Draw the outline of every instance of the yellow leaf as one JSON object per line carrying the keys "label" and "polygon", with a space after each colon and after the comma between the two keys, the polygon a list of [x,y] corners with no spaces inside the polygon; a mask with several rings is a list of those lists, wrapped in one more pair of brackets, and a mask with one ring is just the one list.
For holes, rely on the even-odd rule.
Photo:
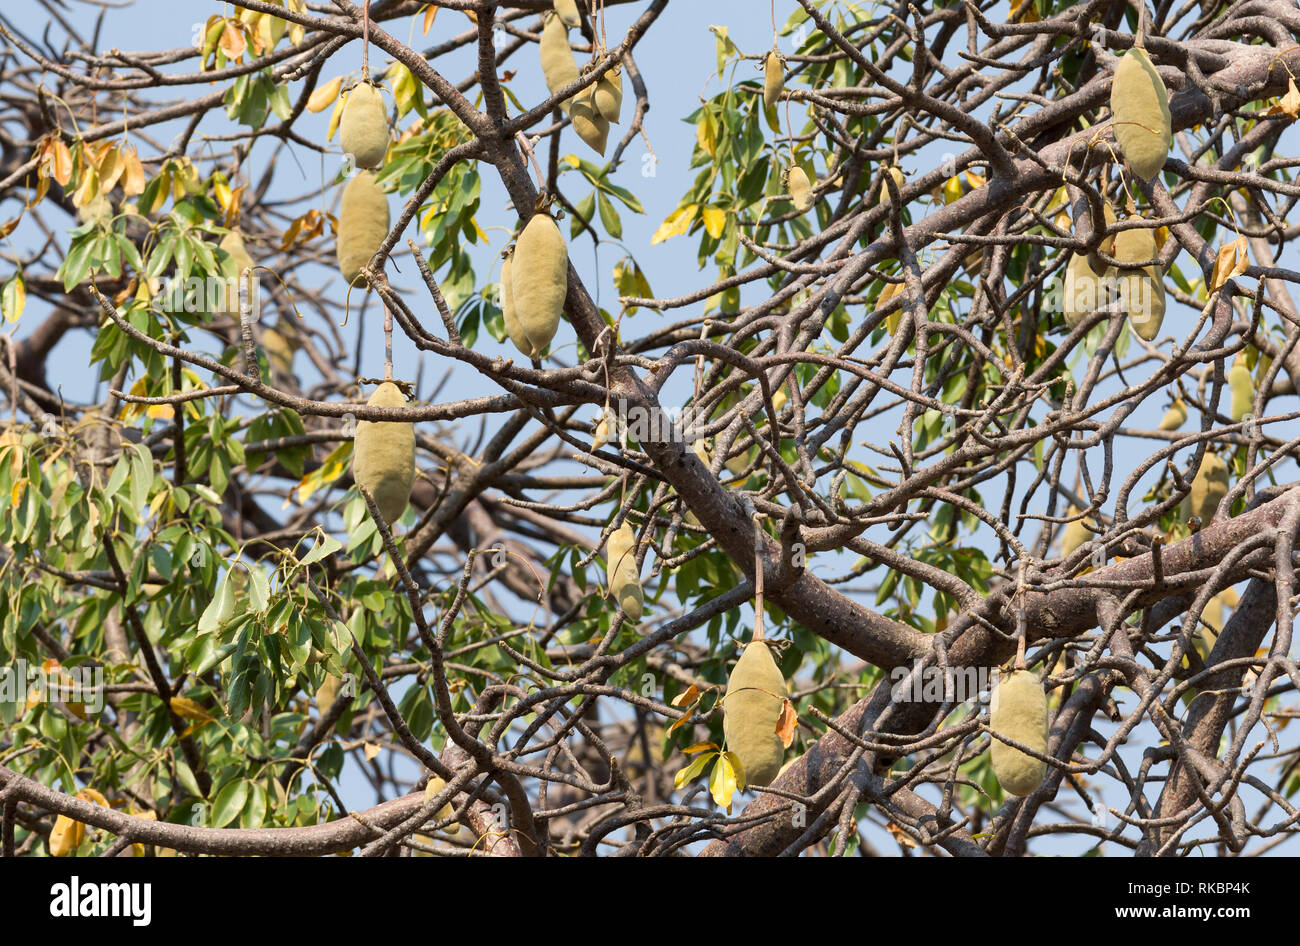
{"label": "yellow leaf", "polygon": [[1040,18],[1034,6],[1033,0],[1015,0],[1008,15],[1008,23],[1020,22],[1038,22]]}
{"label": "yellow leaf", "polygon": [[687,766],[679,770],[674,777],[674,787],[679,790],[702,772],[708,763],[714,756],[710,754],[703,754],[698,756]]}
{"label": "yellow leaf", "polygon": [[66,187],[70,181],[73,169],[73,164],[70,150],[65,142],[60,139],[53,139],[51,146],[51,154],[50,161],[51,175],[60,186]]}
{"label": "yellow leaf", "polygon": [[343,82],[343,77],[339,76],[314,91],[309,98],[306,107],[309,112],[316,113],[320,112],[330,105],[334,103],[338,96]]}
{"label": "yellow leaf", "polygon": [[16,481],[13,485],[11,493],[11,508],[17,508],[20,504],[28,482],[27,478],[24,477]]}
{"label": "yellow leaf", "polygon": [[349,441],[345,441],[328,456],[319,468],[304,475],[297,487],[297,501],[303,505],[319,488],[335,481],[344,473],[347,467],[347,460],[351,454],[353,444]]}
{"label": "yellow leaf", "polygon": [[686,234],[690,229],[699,210],[699,206],[693,203],[678,208],[661,224],[652,236],[651,244],[654,245],[664,241],[674,236]]}
{"label": "yellow leaf", "polygon": [[16,273],[4,285],[0,293],[0,307],[3,311],[4,319],[9,322],[15,322],[19,320],[25,307],[26,298],[25,281],[20,273]]}
{"label": "yellow leaf", "polygon": [[685,754],[690,755],[699,752],[711,749],[715,750],[719,747],[715,744],[710,742],[700,742],[693,745],[682,750]]}
{"label": "yellow leaf", "polygon": [[214,721],[214,717],[210,715],[202,705],[186,697],[175,696],[170,698],[169,705],[174,713],[182,718],[204,723]]}
{"label": "yellow leaf", "polygon": [[686,690],[676,696],[670,705],[680,706],[692,704],[698,701],[700,693],[699,689],[695,684],[691,684]]}
{"label": "yellow leaf", "polygon": [[143,192],[145,185],[145,176],[142,164],[133,145],[124,145],[120,152],[124,167],[121,180],[123,192],[127,197],[136,196]]}
{"label": "yellow leaf", "polygon": [[986,182],[984,177],[970,170],[965,170],[964,173],[968,186],[973,190],[983,186]]}
{"label": "yellow leaf", "polygon": [[716,804],[725,809],[731,809],[732,799],[737,787],[737,770],[743,768],[734,753],[727,752],[719,755],[710,778],[709,786],[711,794]]}
{"label": "yellow leaf", "polygon": [[337,130],[341,118],[344,105],[346,100],[346,96],[340,96],[335,102],[330,118],[327,131],[327,141],[332,140]]}
{"label": "yellow leaf", "polygon": [[1235,241],[1222,245],[1217,254],[1207,289],[1212,292],[1220,288],[1230,279],[1244,272],[1249,265],[1249,257],[1246,238],[1238,237]]}
{"label": "yellow leaf", "polygon": [[382,747],[374,743],[368,742],[363,745],[363,752],[367,761],[373,761],[381,751]]}
{"label": "yellow leaf", "polygon": [[434,4],[429,4],[424,11],[423,32],[426,35],[433,24],[439,8]]}
{"label": "yellow leaf", "polygon": [[721,239],[727,214],[722,209],[715,207],[704,207],[701,212],[704,226],[709,235],[715,239]]}

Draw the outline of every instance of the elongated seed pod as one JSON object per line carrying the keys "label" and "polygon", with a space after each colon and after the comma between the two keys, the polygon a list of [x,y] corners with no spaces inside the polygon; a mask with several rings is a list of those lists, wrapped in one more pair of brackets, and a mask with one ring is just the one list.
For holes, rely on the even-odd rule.
{"label": "elongated seed pod", "polygon": [[[402,515],[408,502],[414,479],[415,467],[414,457],[415,439],[413,424],[400,422],[379,422],[361,421],[357,423],[352,462],[352,475],[356,484],[369,490],[385,520],[392,526]],[[392,382],[383,382],[368,399],[368,405],[396,408],[406,406],[406,399],[401,390]]]}
{"label": "elongated seed pod", "polygon": [[1199,470],[1194,478],[1188,495],[1184,502],[1184,511],[1187,516],[1195,516],[1199,518],[1203,528],[1210,524],[1221,501],[1229,490],[1229,471],[1224,461],[1215,454],[1207,451],[1203,459]]}
{"label": "elongated seed pod", "polygon": [[362,268],[368,264],[387,236],[390,224],[389,206],[386,195],[378,184],[372,171],[363,171],[351,179],[344,189],[339,213],[336,252],[340,272],[349,283],[356,283]]}
{"label": "elongated seed pod", "polygon": [[[1120,296],[1131,326],[1137,335],[1148,342],[1157,336],[1165,315],[1165,293],[1161,269],[1157,263],[1146,266],[1125,267],[1120,269],[1118,277]],[[1154,229],[1129,229],[1116,234],[1114,257],[1122,263],[1135,263],[1156,257],[1158,253]]]}
{"label": "elongated seed pod", "polygon": [[[1023,670],[1002,674],[994,689],[991,700],[990,725],[993,731],[1041,753],[1046,753],[1048,736],[1047,703],[1045,692],[1035,673]],[[990,749],[993,771],[1001,787],[1008,793],[1019,796],[1028,795],[1038,788],[1046,774],[1047,764],[994,738]]]}
{"label": "elongated seed pod", "polygon": [[361,168],[378,168],[383,161],[389,144],[389,134],[386,113],[382,93],[369,83],[361,82],[349,92],[340,121],[340,142],[345,154],[351,154],[356,165]]}
{"label": "elongated seed pod", "polygon": [[809,209],[813,203],[811,186],[807,175],[802,168],[796,165],[790,169],[788,177],[788,189],[796,210],[803,212]]}
{"label": "elongated seed pod", "polygon": [[[566,28],[558,16],[548,15],[543,28],[541,40],[539,45],[541,65],[548,90],[552,94],[579,78],[579,70],[568,41]],[[569,100],[561,102],[561,108],[568,112]]]}
{"label": "elongated seed pod", "polygon": [[585,144],[603,156],[606,148],[609,129],[609,123],[592,103],[591,88],[571,99],[569,112],[574,130]]}
{"label": "elongated seed pod", "polygon": [[593,99],[596,109],[609,124],[618,124],[621,111],[621,104],[623,96],[622,85],[622,73],[621,66],[615,65],[605,72],[594,86]]}
{"label": "elongated seed pod", "polygon": [[579,27],[581,22],[576,0],[554,0],[553,7],[559,19],[566,27],[573,28]]}
{"label": "elongated seed pod", "polygon": [[[1061,557],[1067,557],[1080,546],[1091,539],[1094,534],[1087,526],[1092,524],[1090,519],[1076,519],[1067,524],[1062,536],[1061,545]],[[1082,511],[1072,504],[1069,508],[1069,516],[1076,516]]]}
{"label": "elongated seed pod", "polygon": [[518,319],[514,303],[511,275],[513,252],[504,258],[501,269],[501,297],[503,318],[507,334],[518,350],[526,357],[531,358],[535,353],[533,346]]}
{"label": "elongated seed pod", "polygon": [[1113,132],[1125,160],[1136,175],[1144,180],[1150,180],[1163,166],[1172,143],[1171,119],[1166,88],[1145,50],[1135,46],[1121,57],[1112,82],[1110,104],[1113,117]]}
{"label": "elongated seed pod", "polygon": [[[889,176],[893,178],[896,186],[899,190],[901,195],[906,179],[901,169],[897,166],[890,166],[888,169]],[[890,194],[887,181],[882,180],[877,199],[879,203],[886,206],[890,206]]]}
{"label": "elongated seed pod", "polygon": [[784,67],[776,45],[767,54],[764,61],[764,80],[763,99],[766,107],[770,108],[775,106],[780,96],[784,86]]}
{"label": "elongated seed pod", "polygon": [[[1113,268],[1104,263],[1096,252],[1088,254],[1088,263],[1094,274],[1100,277],[1110,272],[1113,276]],[[1099,250],[1109,256],[1115,256],[1115,249],[1116,235],[1111,235],[1103,238],[1099,245]],[[1103,198],[1103,214],[1106,225],[1109,226],[1116,223],[1118,218],[1110,202]],[[1083,235],[1085,228],[1087,233],[1092,233],[1090,212],[1084,210],[1087,217],[1087,223],[1082,225],[1077,222],[1073,231],[1078,235]]]}
{"label": "elongated seed pod", "polygon": [[1108,303],[1105,288],[1108,282],[1093,271],[1086,256],[1071,254],[1064,276],[1063,312],[1068,328],[1074,329],[1091,314]]}
{"label": "elongated seed pod", "polygon": [[[446,781],[440,777],[435,775],[428,780],[424,794],[425,803],[430,802],[445,790],[447,786]],[[450,800],[441,807],[436,817],[440,821],[451,818],[454,814],[455,808]],[[461,831],[460,823],[452,822],[440,830],[450,836],[458,836]]]}
{"label": "elongated seed pod", "polygon": [[543,352],[554,337],[562,315],[567,288],[567,250],[558,226],[548,214],[540,212],[533,215],[518,238],[511,269],[512,295],[517,318],[537,354]]}
{"label": "elongated seed pod", "polygon": [[739,758],[744,770],[737,776],[741,787],[769,785],[779,773],[784,754],[784,747],[777,733],[777,726],[787,694],[785,681],[766,643],[759,639],[746,645],[729,678],[723,701],[726,748]]}
{"label": "elongated seed pod", "polygon": [[1176,399],[1173,404],[1165,414],[1159,425],[1159,429],[1163,431],[1174,431],[1180,429],[1187,419],[1188,415],[1186,404],[1182,399]]}
{"label": "elongated seed pod", "polygon": [[633,622],[640,621],[643,609],[643,593],[641,588],[639,571],[636,561],[636,535],[629,522],[625,520],[621,526],[611,534],[607,541],[607,551],[606,564],[609,594],[627,614]]}
{"label": "elongated seed pod", "polygon": [[1252,373],[1239,354],[1228,374],[1228,380],[1231,396],[1231,416],[1234,421],[1239,421],[1248,413],[1252,412],[1255,394],[1255,388]]}

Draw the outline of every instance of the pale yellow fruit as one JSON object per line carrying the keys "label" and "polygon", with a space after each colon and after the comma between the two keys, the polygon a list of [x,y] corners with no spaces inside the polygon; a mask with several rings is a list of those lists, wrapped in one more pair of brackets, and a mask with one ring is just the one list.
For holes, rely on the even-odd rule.
{"label": "pale yellow fruit", "polygon": [[777,49],[775,45],[767,54],[764,61],[764,83],[763,98],[766,107],[772,108],[778,101],[784,86],[784,67]]}
{"label": "pale yellow fruit", "polygon": [[609,124],[618,124],[620,116],[623,95],[622,88],[622,73],[621,66],[615,65],[605,72],[595,85],[592,95],[596,109]]}
{"label": "pale yellow fruit", "polygon": [[[432,776],[426,785],[424,796],[425,803],[430,802],[446,789],[447,785],[446,781],[438,776]],[[454,813],[454,807],[449,800],[437,813],[436,819],[440,821],[451,818]],[[441,830],[446,834],[453,837],[460,835],[461,827],[457,822],[452,822]]]}
{"label": "pale yellow fruit", "polygon": [[336,250],[339,269],[344,279],[351,284],[357,280],[363,267],[367,266],[388,235],[390,220],[388,200],[372,171],[364,171],[353,177],[344,188],[339,212]]}
{"label": "pale yellow fruit", "polygon": [[340,142],[345,154],[351,154],[356,165],[361,168],[378,168],[382,163],[389,145],[389,133],[385,108],[382,93],[372,85],[363,82],[352,89],[347,98],[340,122]]}
{"label": "pale yellow fruit", "polygon": [[1221,501],[1228,492],[1229,484],[1229,472],[1225,462],[1215,454],[1207,451],[1199,469],[1191,484],[1190,491],[1184,502],[1184,512],[1188,517],[1195,516],[1199,518],[1203,527],[1209,525]]}
{"label": "pale yellow fruit", "polygon": [[543,352],[555,336],[563,311],[567,287],[567,250],[558,226],[548,214],[539,212],[534,214],[518,238],[511,268],[512,297],[517,318],[537,354]]}
{"label": "pale yellow fruit", "polygon": [[554,0],[553,7],[560,20],[566,27],[573,28],[580,26],[581,20],[576,0]]}
{"label": "pale yellow fruit", "polygon": [[501,298],[503,318],[508,337],[522,354],[530,358],[535,354],[532,344],[518,319],[514,303],[511,276],[513,254],[504,257],[501,270]]}
{"label": "pale yellow fruit", "polygon": [[[1080,546],[1094,537],[1094,533],[1087,526],[1092,524],[1091,519],[1077,519],[1068,523],[1062,535],[1061,544],[1061,557],[1067,557]],[[1069,509],[1069,516],[1077,515],[1082,511],[1072,504]]]}
{"label": "pale yellow fruit", "polygon": [[[1095,252],[1088,254],[1088,263],[1094,275],[1102,276],[1110,269]],[[1103,216],[1107,227],[1114,224],[1119,220],[1110,202],[1103,198]],[[1099,245],[1099,250],[1109,256],[1115,256],[1115,247],[1116,235],[1112,235],[1102,239]],[[1091,230],[1091,222],[1090,211],[1083,212],[1089,214],[1088,225]]]}
{"label": "pale yellow fruit", "polygon": [[1150,180],[1162,168],[1172,144],[1171,119],[1166,88],[1144,49],[1133,47],[1121,58],[1115,72],[1111,90],[1110,104],[1113,115],[1113,132],[1123,156],[1134,173],[1144,180]]}
{"label": "pale yellow fruit", "polygon": [[807,175],[801,167],[795,166],[790,169],[788,177],[788,189],[796,210],[803,212],[809,209],[813,203],[812,189]]}
{"label": "pale yellow fruit", "polygon": [[609,123],[600,113],[592,102],[591,90],[589,89],[571,99],[569,112],[573,128],[583,142],[603,157],[606,149],[609,129]]}
{"label": "pale yellow fruit", "polygon": [[1248,413],[1252,413],[1255,394],[1255,388],[1252,373],[1239,354],[1228,374],[1228,382],[1231,394],[1231,416],[1234,421],[1239,421]]}
{"label": "pale yellow fruit", "polygon": [[[1041,683],[1032,671],[1023,670],[1002,674],[993,691],[991,701],[990,725],[993,731],[1046,755],[1048,741],[1047,699]],[[1038,788],[1046,774],[1047,764],[994,738],[990,748],[993,771],[1001,787],[1010,794],[1021,796],[1028,795]]]}
{"label": "pale yellow fruit", "polygon": [[1163,431],[1175,431],[1181,428],[1186,421],[1188,416],[1187,408],[1185,403],[1181,398],[1175,400],[1173,404],[1165,414],[1160,422],[1159,429]]}
{"label": "pale yellow fruit", "polygon": [[[1151,341],[1158,335],[1165,313],[1165,293],[1161,269],[1157,262],[1147,266],[1124,267],[1120,269],[1118,279],[1121,300],[1134,332],[1144,340]],[[1150,229],[1129,229],[1116,235],[1114,257],[1122,263],[1135,263],[1156,257],[1158,253],[1154,232]]]}
{"label": "pale yellow fruit", "polygon": [[1065,320],[1069,329],[1074,329],[1090,315],[1107,304],[1106,293],[1107,281],[1098,277],[1091,267],[1086,256],[1071,254],[1064,276],[1064,285],[1063,308]]}
{"label": "pale yellow fruit", "polygon": [[[900,193],[901,198],[906,179],[901,169],[897,166],[890,166],[888,169],[888,174],[894,181]],[[890,194],[887,181],[882,181],[878,194],[878,203],[889,206],[891,204]]]}
{"label": "pale yellow fruit", "polygon": [[747,644],[729,678],[723,699],[725,740],[727,749],[739,758],[743,771],[737,774],[740,787],[765,786],[771,783],[779,773],[784,755],[784,748],[777,727],[787,694],[785,681],[766,643],[760,640]]}
{"label": "pale yellow fruit", "polygon": [[610,597],[625,611],[632,622],[639,622],[643,611],[643,594],[640,583],[640,575],[636,560],[636,534],[626,519],[621,526],[610,535],[607,541],[606,565]]}
{"label": "pale yellow fruit", "polygon": [[[579,79],[579,70],[568,41],[567,32],[563,23],[557,16],[547,16],[539,45],[541,65],[548,89],[551,94]],[[568,111],[568,100],[561,103],[561,108]]]}
{"label": "pale yellow fruit", "polygon": [[[413,423],[359,421],[356,428],[351,473],[356,484],[369,490],[379,510],[390,526],[400,518],[406,508],[414,480],[415,465],[414,461],[415,439]],[[406,406],[406,398],[395,384],[385,381],[373,393],[367,403],[372,406],[399,408]]]}

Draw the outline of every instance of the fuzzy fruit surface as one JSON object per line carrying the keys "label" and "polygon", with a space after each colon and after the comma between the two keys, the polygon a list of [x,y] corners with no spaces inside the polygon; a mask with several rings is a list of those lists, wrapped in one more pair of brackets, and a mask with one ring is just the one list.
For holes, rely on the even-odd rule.
{"label": "fuzzy fruit surface", "polygon": [[746,646],[729,678],[723,701],[726,747],[740,759],[743,769],[740,778],[741,786],[766,786],[777,776],[782,764],[784,749],[777,727],[787,694],[784,679],[766,643],[760,640],[751,642]]}
{"label": "fuzzy fruit surface", "polygon": [[352,178],[344,188],[340,208],[336,251],[339,269],[345,280],[352,284],[358,278],[361,269],[368,264],[387,236],[390,224],[389,207],[386,194],[378,184],[373,171],[364,171]]}
{"label": "fuzzy fruit surface", "polygon": [[[359,421],[357,425],[352,463],[352,476],[358,486],[368,489],[385,520],[391,525],[400,518],[407,505],[414,479],[414,459],[415,437],[412,423]],[[391,407],[406,407],[406,400],[400,389],[389,381],[378,387],[367,402],[370,406]]]}
{"label": "fuzzy fruit surface", "polygon": [[376,169],[382,164],[389,144],[389,133],[382,93],[373,86],[363,82],[355,87],[348,95],[340,123],[340,143],[345,153],[353,155],[354,162],[359,168]]}
{"label": "fuzzy fruit surface", "polygon": [[1144,49],[1134,46],[1120,58],[1112,83],[1110,103],[1113,116],[1113,133],[1126,161],[1137,176],[1148,182],[1162,168],[1172,144],[1171,121],[1167,89]]}
{"label": "fuzzy fruit surface", "polygon": [[[1025,670],[1002,675],[992,694],[990,724],[994,731],[1045,755],[1047,749],[1048,733],[1046,695],[1035,673]],[[1021,796],[1028,795],[1038,788],[1046,773],[1046,763],[994,738],[990,749],[993,771],[1001,787],[1010,794]]]}
{"label": "fuzzy fruit surface", "polygon": [[547,213],[535,213],[518,238],[511,268],[512,297],[516,315],[535,352],[542,353],[554,338],[562,315],[567,288],[567,249],[557,224]]}

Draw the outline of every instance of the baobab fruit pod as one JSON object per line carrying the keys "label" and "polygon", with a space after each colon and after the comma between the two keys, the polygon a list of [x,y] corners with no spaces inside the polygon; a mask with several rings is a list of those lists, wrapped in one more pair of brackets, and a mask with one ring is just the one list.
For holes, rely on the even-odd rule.
{"label": "baobab fruit pod", "polygon": [[1188,415],[1186,404],[1182,399],[1176,399],[1172,405],[1163,417],[1158,428],[1163,431],[1177,431],[1186,422]]}
{"label": "baobab fruit pod", "polygon": [[1071,329],[1075,328],[1090,315],[1105,304],[1105,283],[1092,269],[1086,256],[1071,254],[1064,276],[1063,311],[1067,326]]}
{"label": "baobab fruit pod", "polygon": [[1113,132],[1123,156],[1134,173],[1144,181],[1149,181],[1162,168],[1172,143],[1171,119],[1166,88],[1145,50],[1135,46],[1121,57],[1112,82],[1110,102]]}
{"label": "baobab fruit pod", "polygon": [[1201,465],[1191,485],[1190,491],[1185,501],[1187,515],[1199,517],[1202,527],[1209,525],[1221,501],[1228,491],[1229,477],[1227,466],[1216,454],[1207,451],[1203,458]]}
{"label": "baobab fruit pod", "polygon": [[1255,393],[1255,389],[1252,375],[1244,360],[1243,354],[1239,354],[1228,374],[1228,382],[1231,394],[1231,416],[1234,421],[1239,421],[1248,413],[1252,412]]}
{"label": "baobab fruit pod", "polygon": [[501,269],[501,299],[503,319],[508,336],[519,351],[526,357],[531,358],[535,353],[532,345],[517,317],[514,303],[511,279],[513,252],[504,258]]}
{"label": "baobab fruit pod", "polygon": [[273,327],[265,329],[262,333],[262,346],[266,353],[270,367],[279,375],[288,376],[292,374],[292,365],[295,349],[288,339]]}
{"label": "baobab fruit pod", "polygon": [[[551,94],[579,79],[579,71],[567,38],[567,31],[559,16],[547,15],[539,44],[541,65],[547,86]],[[561,108],[568,112],[568,100],[561,103]]]}
{"label": "baobab fruit pod", "polygon": [[[1088,254],[1088,263],[1094,274],[1100,277],[1110,269],[1095,252]],[[1102,238],[1098,248],[1102,252],[1111,257],[1115,256],[1115,245],[1117,234]],[[1118,218],[1110,202],[1103,198],[1103,215],[1105,223],[1109,226],[1116,223]],[[1087,215],[1086,232],[1090,234],[1092,229],[1090,211],[1084,210]],[[1076,224],[1075,231],[1077,235],[1084,235],[1079,231],[1083,228]]]}
{"label": "baobab fruit pod", "polygon": [[[893,179],[900,192],[900,198],[906,180],[901,168],[895,165],[888,168],[888,173]],[[888,206],[890,205],[890,194],[887,181],[882,180],[878,195],[878,203]]]}
{"label": "baobab fruit pod", "polygon": [[606,148],[609,128],[609,123],[596,108],[592,101],[591,90],[589,89],[571,99],[569,112],[573,128],[583,142],[603,157]]}
{"label": "baobab fruit pod", "polygon": [[627,520],[608,538],[606,563],[609,594],[627,614],[633,622],[640,621],[643,609],[643,594],[640,583],[640,575],[636,560],[636,534]]}
{"label": "baobab fruit pod", "polygon": [[594,86],[592,96],[596,110],[610,124],[618,124],[621,111],[622,93],[622,75],[621,66],[615,65],[605,72]]}
{"label": "baobab fruit pod", "polygon": [[337,700],[342,682],[341,678],[333,674],[327,674],[320,687],[316,692],[315,700],[321,716],[328,715],[332,707]]}
{"label": "baobab fruit pod", "polygon": [[[414,459],[415,440],[413,423],[359,421],[356,428],[352,466],[352,476],[357,485],[370,491],[379,510],[390,526],[400,518],[407,505],[414,479],[415,466]],[[401,390],[392,382],[383,382],[368,399],[367,405],[394,408],[406,407],[406,399]]]}
{"label": "baobab fruit pod", "polygon": [[339,269],[344,279],[351,284],[357,279],[362,268],[368,264],[387,236],[390,224],[388,198],[377,182],[373,171],[363,171],[352,178],[344,188],[339,212],[336,253]]}
{"label": "baobab fruit pod", "polygon": [[[993,731],[1041,753],[1046,754],[1048,741],[1047,702],[1045,692],[1035,673],[1025,670],[1001,674],[991,698],[990,725]],[[991,747],[991,758],[994,774],[1002,788],[1008,793],[1019,796],[1028,795],[1038,788],[1046,774],[1047,764],[994,738]]]}
{"label": "baobab fruit pod", "polygon": [[1165,311],[1165,294],[1162,273],[1158,264],[1130,267],[1122,265],[1130,262],[1136,263],[1156,257],[1158,253],[1154,231],[1150,229],[1131,229],[1122,231],[1116,236],[1114,257],[1122,264],[1119,276],[1120,297],[1132,328],[1139,337],[1150,342],[1156,337],[1162,324]]}
{"label": "baobab fruit pod", "polygon": [[576,0],[554,0],[553,7],[559,19],[565,27],[572,28],[579,27],[581,22]]}
{"label": "baobab fruit pod", "polygon": [[[424,796],[425,803],[430,802],[446,789],[447,783],[440,776],[432,776],[426,785]],[[451,818],[454,813],[454,807],[449,800],[438,812],[436,818],[440,821]],[[458,836],[462,828],[457,822],[451,822],[441,830],[449,836]]]}
{"label": "baobab fruit pod", "polygon": [[771,654],[771,650],[763,640],[755,640],[746,645],[729,678],[723,699],[725,740],[727,749],[739,758],[743,771],[737,774],[741,787],[765,786],[771,783],[779,773],[784,755],[784,748],[777,727],[787,694],[785,681]]}
{"label": "baobab fruit pod", "polygon": [[537,354],[545,350],[555,335],[562,315],[567,288],[567,250],[558,226],[548,214],[539,211],[533,215],[518,238],[511,268],[512,296],[517,318]]}
{"label": "baobab fruit pod", "polygon": [[362,82],[351,90],[345,103],[340,123],[340,142],[344,152],[352,155],[356,166],[362,168],[376,168],[381,165],[388,149],[389,135],[386,112],[382,94],[378,89],[366,82]]}
{"label": "baobab fruit pod", "polygon": [[[1067,524],[1062,536],[1061,545],[1061,557],[1067,557],[1080,546],[1092,538],[1093,534],[1087,527],[1087,521],[1083,519],[1075,519]],[[1082,511],[1072,504],[1069,509],[1069,516],[1076,516]]]}
{"label": "baobab fruit pod", "polygon": [[[877,310],[884,308],[894,297],[903,293],[905,289],[905,283],[887,283],[876,300],[875,306]],[[901,306],[886,317],[887,330],[891,336],[895,335],[901,323],[904,308]]]}
{"label": "baobab fruit pod", "polygon": [[766,107],[771,108],[777,103],[784,86],[784,67],[780,56],[776,45],[767,53],[764,62],[764,82],[763,99]]}

